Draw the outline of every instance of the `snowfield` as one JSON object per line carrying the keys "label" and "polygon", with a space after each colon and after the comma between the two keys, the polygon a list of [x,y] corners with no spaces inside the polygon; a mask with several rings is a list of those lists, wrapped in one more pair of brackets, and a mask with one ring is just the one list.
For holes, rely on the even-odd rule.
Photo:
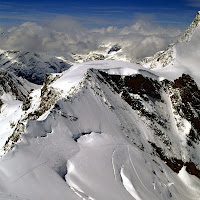
{"label": "snowfield", "polygon": [[[149,63],[145,67],[127,62],[109,60],[93,61],[74,65],[62,73],[48,74],[45,78],[42,86],[35,85],[8,73],[4,82],[2,77],[0,84],[0,145],[1,149],[0,168],[0,200],[7,200],[91,200],[191,200],[200,200],[200,130],[199,126],[200,116],[200,86],[194,82],[200,78],[195,60],[189,62],[193,68],[189,69],[185,55],[191,45],[197,47],[199,25],[188,41],[177,44],[174,64],[166,65],[165,67],[157,66],[153,70],[145,68]],[[8,79],[10,84],[4,85]]]}

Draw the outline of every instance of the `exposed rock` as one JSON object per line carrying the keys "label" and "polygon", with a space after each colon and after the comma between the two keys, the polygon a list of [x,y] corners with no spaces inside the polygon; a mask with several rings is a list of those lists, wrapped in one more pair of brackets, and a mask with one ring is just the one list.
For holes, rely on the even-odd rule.
{"label": "exposed rock", "polygon": [[1,112],[1,108],[3,105],[3,103],[1,99],[0,100],[0,114]]}
{"label": "exposed rock", "polygon": [[140,65],[150,69],[157,68],[161,68],[165,67],[169,65],[173,65],[176,57],[176,46],[184,42],[189,42],[192,36],[196,30],[200,25],[200,12],[198,12],[195,18],[191,24],[185,31],[183,34],[175,43],[168,45],[169,46],[162,51],[157,52],[156,54],[150,57],[143,58],[142,60],[137,62]]}
{"label": "exposed rock", "polygon": [[3,148],[5,153],[6,152],[9,150],[13,149],[13,147],[15,146],[15,142],[16,143],[20,140],[20,136],[23,132],[24,134],[25,128],[25,126],[23,122],[21,121],[19,121],[13,133],[7,140]]}
{"label": "exposed rock", "polygon": [[18,78],[5,71],[1,69],[0,70],[0,94],[1,96],[4,92],[7,93],[11,93],[14,97],[15,95],[16,99],[21,101],[25,100],[26,96],[28,93],[27,89],[23,87]]}
{"label": "exposed rock", "polygon": [[187,121],[191,123],[191,128],[190,132],[188,136],[188,144],[192,146],[192,142],[194,142],[199,143],[200,139],[200,91],[194,81],[189,75],[184,74],[178,79],[177,79],[173,82],[168,81],[166,80],[165,79],[164,84],[168,89],[170,94],[172,105],[177,115],[178,115],[182,118],[186,119]]}
{"label": "exposed rock", "polygon": [[116,52],[120,50],[122,48],[117,44],[116,44],[112,46],[108,52],[109,55],[111,52]]}
{"label": "exposed rock", "polygon": [[46,85],[42,88],[41,93],[41,102],[39,106],[35,111],[28,114],[28,118],[31,119],[35,120],[37,119],[43,114],[47,111],[53,106],[55,105],[56,101],[60,98],[60,94],[51,87],[47,87]]}
{"label": "exposed rock", "polygon": [[175,158],[177,157],[172,157],[168,158],[163,151],[162,148],[157,147],[156,144],[152,143],[151,144],[151,145],[156,152],[156,153],[160,158],[162,160],[167,164],[167,166],[171,168],[174,172],[179,173],[179,171],[183,168],[181,167],[186,166],[186,171],[190,174],[196,176],[198,178],[200,178],[200,171],[197,166],[197,165],[192,162],[193,161],[187,162],[183,162],[182,160]]}

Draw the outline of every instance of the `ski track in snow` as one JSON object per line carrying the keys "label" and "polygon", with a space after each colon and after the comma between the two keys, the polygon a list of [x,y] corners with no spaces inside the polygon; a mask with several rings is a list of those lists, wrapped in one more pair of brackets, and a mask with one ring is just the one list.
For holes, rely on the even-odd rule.
{"label": "ski track in snow", "polygon": [[[16,179],[9,184],[11,184],[15,183],[28,174],[33,171],[37,169],[47,163],[53,155],[61,152],[65,151],[67,150],[60,150],[62,151],[52,153],[49,157],[50,158],[45,161],[39,164],[28,171]],[[69,150],[76,150],[79,148],[69,148]]]}
{"label": "ski track in snow", "polygon": [[84,200],[86,199],[82,197],[75,189],[76,188],[71,187],[70,188],[77,196],[83,200]]}
{"label": "ski track in snow", "polygon": [[22,175],[10,183],[10,184],[14,184],[15,183],[28,174],[36,169],[40,167],[48,162],[48,160],[46,161],[42,163],[41,163],[27,172]]}
{"label": "ski track in snow", "polygon": [[17,195],[18,196],[12,197],[12,195],[11,194],[3,193],[5,192],[0,192],[0,200],[2,196],[3,197],[7,199],[4,200],[32,200],[29,198],[21,197]]}
{"label": "ski track in snow", "polygon": [[111,158],[113,170],[115,180],[117,180],[116,176],[116,172],[114,164],[114,156],[115,152],[119,149],[118,148],[114,150],[112,154],[112,160]]}
{"label": "ski track in snow", "polygon": [[146,187],[143,183],[138,174],[133,164],[130,154],[129,149],[129,145],[127,145],[127,150],[129,159],[132,167],[138,179],[144,188],[153,196],[158,200],[159,200],[156,196],[149,191],[147,187],[146,189]]}
{"label": "ski track in snow", "polygon": [[[29,174],[31,172],[37,169],[47,163],[53,155],[64,151],[71,150],[77,150],[78,148],[77,146],[77,148],[69,148],[64,150],[60,150],[62,151],[52,153],[49,157],[49,159],[39,164],[28,171],[13,181],[9,183],[11,184],[14,184],[15,183],[25,176]],[[82,149],[87,149],[98,148],[108,146],[116,146],[121,145],[119,146],[124,146],[127,144],[105,144],[107,145],[102,145],[90,147],[79,147],[81,150]],[[116,174],[114,166],[114,161],[112,157],[112,161],[113,169],[115,178],[116,180]],[[114,153],[118,148],[114,150],[113,154],[114,156]]]}

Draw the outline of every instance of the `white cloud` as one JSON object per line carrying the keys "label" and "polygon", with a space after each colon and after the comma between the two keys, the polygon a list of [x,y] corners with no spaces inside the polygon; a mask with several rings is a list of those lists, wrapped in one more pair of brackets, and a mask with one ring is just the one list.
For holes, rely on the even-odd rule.
{"label": "white cloud", "polygon": [[3,32],[3,28],[0,27],[0,34],[4,33]]}
{"label": "white cloud", "polygon": [[126,54],[134,58],[139,59],[143,57],[152,55],[156,52],[165,48],[168,44],[173,42],[182,32],[181,30],[173,28],[166,28],[156,25],[154,25],[144,20],[139,20],[135,22],[130,26],[126,26],[122,28],[111,26],[103,28],[89,29],[84,27],[83,25],[73,18],[69,16],[60,16],[48,22],[43,26],[36,23],[27,22],[19,26],[10,28],[6,33],[0,37],[0,49],[44,52],[53,52],[58,54],[71,53],[87,53],[98,48],[100,44],[110,42],[114,44],[118,43],[124,47]]}

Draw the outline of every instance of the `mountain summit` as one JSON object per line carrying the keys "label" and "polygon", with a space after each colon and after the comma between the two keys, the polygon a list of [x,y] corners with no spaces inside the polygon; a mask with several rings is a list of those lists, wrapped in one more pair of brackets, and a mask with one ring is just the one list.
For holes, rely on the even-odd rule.
{"label": "mountain summit", "polygon": [[137,63],[149,69],[155,69],[173,66],[179,67],[185,67],[192,75],[199,84],[199,80],[200,76],[199,70],[200,50],[199,46],[200,36],[200,11],[198,11],[195,18],[191,24],[186,30],[182,36],[173,44],[169,45],[164,51],[161,51],[155,54],[154,56],[145,58],[141,60],[141,61]]}

